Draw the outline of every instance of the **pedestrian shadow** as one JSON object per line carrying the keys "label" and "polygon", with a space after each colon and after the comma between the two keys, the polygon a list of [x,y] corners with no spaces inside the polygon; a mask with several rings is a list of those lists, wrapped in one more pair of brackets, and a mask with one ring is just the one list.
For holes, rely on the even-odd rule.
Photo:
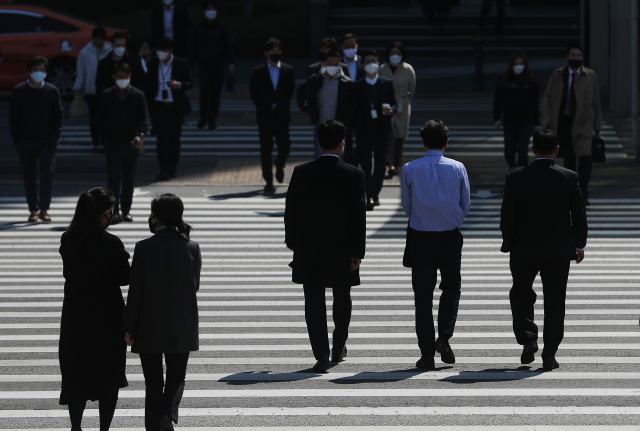
{"label": "pedestrian shadow", "polygon": [[217,195],[213,195],[208,197],[209,200],[224,200],[240,198],[264,197],[266,199],[278,199],[286,197],[286,192],[282,193],[269,193],[265,194],[263,190],[259,189],[260,190],[256,190],[244,192],[230,193]]}
{"label": "pedestrian shadow", "polygon": [[225,383],[231,386],[246,386],[264,383],[284,383],[312,379],[321,376],[325,374],[313,372],[312,368],[305,369],[289,373],[271,373],[267,371],[245,372],[229,375],[220,379],[219,382]]}
{"label": "pedestrian shadow", "polygon": [[437,367],[432,370],[427,371],[416,368],[378,372],[364,372],[345,377],[338,378],[330,380],[334,383],[346,385],[376,382],[394,382],[403,381],[422,374],[427,374],[433,371],[441,371],[451,369],[454,367],[445,365],[443,366]]}
{"label": "pedestrian shadow", "polygon": [[534,370],[529,366],[520,366],[515,369],[511,368],[491,368],[479,371],[465,371],[461,372],[457,375],[448,376],[440,380],[456,384],[472,384],[480,382],[500,382],[524,380],[538,376],[547,372],[541,368]]}
{"label": "pedestrian shadow", "polygon": [[255,213],[258,215],[270,217],[284,217],[284,211],[274,212],[264,212],[256,211]]}
{"label": "pedestrian shadow", "polygon": [[[0,230],[7,230],[20,229],[32,227],[44,223],[36,222],[10,222],[6,223],[0,224]],[[65,226],[54,226],[49,228],[50,231],[58,231],[63,232],[67,230],[69,226],[63,225]]]}

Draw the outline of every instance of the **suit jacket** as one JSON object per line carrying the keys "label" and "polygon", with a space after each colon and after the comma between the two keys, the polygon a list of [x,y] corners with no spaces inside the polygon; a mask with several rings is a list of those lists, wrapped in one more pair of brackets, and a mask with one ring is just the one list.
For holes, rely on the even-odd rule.
{"label": "suit jacket", "polygon": [[[356,61],[358,67],[357,68],[357,73],[355,77],[350,76],[350,73],[349,75],[352,80],[357,81],[365,77],[367,75],[366,74],[362,66],[362,58],[361,56],[357,56]],[[347,60],[343,57],[340,61],[347,66],[347,70],[348,69]]]}
{"label": "suit jacket", "polygon": [[99,135],[103,144],[109,141],[119,143],[128,143],[138,136],[146,134],[148,127],[148,111],[144,93],[136,88],[131,86],[127,95],[123,102],[120,100],[117,94],[119,90],[115,85],[103,91],[98,98],[97,121]]}
{"label": "suit jacket", "polygon": [[[173,37],[175,44],[174,52],[181,56],[187,57],[187,50],[191,27],[191,22],[188,11],[184,6],[174,3],[173,24]],[[157,41],[164,36],[164,10],[165,6],[162,5],[157,7],[153,10],[151,26],[153,41]]]}
{"label": "suit jacket", "polygon": [[[181,83],[180,89],[171,89],[173,100],[177,108],[179,115],[186,115],[192,111],[191,104],[185,92],[193,88],[193,83],[191,79],[191,75],[188,63],[185,59],[174,55],[171,73],[171,79],[175,80]],[[159,83],[159,60],[156,56],[148,61],[148,72],[146,78],[146,95],[148,103],[152,105],[157,95]]]}
{"label": "suit jacket", "polygon": [[288,247],[294,249],[293,260],[290,264],[293,282],[321,287],[342,287],[360,285],[359,271],[350,271],[351,258],[363,258],[365,254],[366,230],[366,210],[364,184],[364,172],[333,156],[323,156],[314,161],[296,166],[290,182],[286,198],[285,219],[285,242]]}
{"label": "suit jacket", "polygon": [[[318,125],[320,113],[319,111],[317,94],[322,87],[326,78],[319,73],[310,76],[298,89],[297,94],[297,101],[299,109],[310,114],[311,120],[311,124]],[[334,119],[349,125],[352,121],[357,107],[357,97],[355,83],[346,76],[339,77],[338,90],[338,99]]]}
{"label": "suit jacket", "polygon": [[[112,53],[98,62],[98,68],[96,74],[95,86],[96,88],[96,95],[100,95],[105,89],[112,87],[115,83],[112,76],[114,73],[114,68],[116,63],[113,59]],[[131,69],[131,85],[139,90],[144,91],[145,87],[145,74],[139,58],[133,57],[129,55],[125,54],[120,61],[128,64]]]}
{"label": "suit jacket", "polygon": [[588,229],[585,205],[579,185],[577,173],[559,166],[551,160],[541,159],[531,164],[511,171],[507,175],[501,212],[502,252],[510,252],[513,258],[549,261],[568,260],[576,260],[576,248],[585,248]]}
{"label": "suit jacket", "polygon": [[136,244],[131,269],[131,278],[124,318],[124,332],[129,333],[134,339],[132,353],[175,353],[199,350],[199,334],[198,311],[196,293],[199,289],[201,265],[201,256],[198,243],[185,238],[173,228],[166,228],[158,231],[155,235]]}
{"label": "suit jacket", "polygon": [[[315,74],[319,73],[323,66],[322,62],[317,62],[308,66],[307,72],[307,76],[310,77]],[[351,78],[349,69],[347,65],[341,62],[340,65],[345,76]]]}
{"label": "suit jacket", "polygon": [[394,114],[397,110],[394,87],[391,79],[380,76],[378,76],[378,80],[375,85],[376,88],[375,97],[373,101],[371,99],[366,78],[361,79],[356,82],[358,105],[354,125],[356,133],[366,130],[372,121],[371,110],[372,103],[377,113],[378,119],[381,119],[382,129],[382,133],[385,140],[391,135],[392,131],[391,116],[382,115],[382,104],[389,104],[394,112]]}
{"label": "suit jacket", "polygon": [[252,100],[256,106],[256,116],[258,122],[268,121],[270,112],[274,104],[279,117],[283,121],[289,122],[290,116],[290,101],[293,96],[295,89],[295,79],[292,67],[286,64],[281,62],[281,68],[278,83],[275,90],[272,83],[267,62],[255,67],[252,72],[250,80],[250,95]]}

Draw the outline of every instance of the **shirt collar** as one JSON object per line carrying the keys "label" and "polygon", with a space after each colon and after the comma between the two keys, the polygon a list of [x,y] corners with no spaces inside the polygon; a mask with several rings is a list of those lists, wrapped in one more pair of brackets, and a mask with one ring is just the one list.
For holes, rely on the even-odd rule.
{"label": "shirt collar", "polygon": [[574,73],[579,75],[580,74],[582,73],[582,66],[580,66],[578,70],[574,72],[574,71],[569,68],[569,73],[572,74]]}
{"label": "shirt collar", "polygon": [[368,84],[375,85],[377,83],[378,79],[378,75],[376,75],[375,78],[371,79],[367,77],[365,77],[367,85]]}
{"label": "shirt collar", "polygon": [[354,63],[358,61],[358,58],[357,53],[354,57],[353,61],[349,61],[345,56],[344,58],[345,62],[350,63]]}
{"label": "shirt collar", "polygon": [[171,54],[171,56],[168,62],[166,64],[164,61],[160,60],[160,64],[164,66],[164,67],[168,67],[171,66],[175,56],[174,54]]}
{"label": "shirt collar", "polygon": [[442,157],[444,155],[442,151],[438,150],[428,150],[425,152],[425,156]]}
{"label": "shirt collar", "polygon": [[323,158],[325,156],[331,156],[339,158],[340,157],[334,154],[322,154]]}
{"label": "shirt collar", "polygon": [[270,69],[280,69],[281,67],[281,63],[279,60],[276,66],[274,66],[268,61],[267,60],[267,64]]}
{"label": "shirt collar", "polygon": [[32,84],[30,80],[31,79],[27,79],[27,86],[28,84],[31,88],[38,89],[43,89],[45,85],[45,81],[42,81],[40,85],[37,87]]}

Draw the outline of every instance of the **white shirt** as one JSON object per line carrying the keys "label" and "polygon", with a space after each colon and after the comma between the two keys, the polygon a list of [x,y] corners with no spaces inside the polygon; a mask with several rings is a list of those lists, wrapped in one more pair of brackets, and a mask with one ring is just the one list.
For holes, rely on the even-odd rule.
{"label": "white shirt", "polygon": [[570,102],[571,94],[570,90],[574,79],[574,74],[579,75],[581,72],[581,67],[575,72],[569,68],[569,76],[567,92],[567,101],[565,109],[563,113],[565,115],[570,115]]}
{"label": "white shirt", "polygon": [[378,79],[378,75],[377,75],[372,79],[371,79],[367,77],[364,79],[366,79],[366,83],[371,85],[375,85],[377,83]]}
{"label": "white shirt", "polygon": [[[164,61],[159,61],[158,80],[158,91],[156,96],[155,101],[168,102],[173,102],[172,91],[167,85],[171,80],[172,69],[172,65],[174,57],[173,53],[166,65]],[[168,96],[166,99],[162,99],[162,90],[167,90]]]}
{"label": "white shirt", "polygon": [[164,26],[164,35],[169,38],[173,40],[174,39],[173,22],[174,6],[173,4],[169,7],[163,6]]}
{"label": "white shirt", "polygon": [[146,73],[148,72],[147,63],[145,59],[144,58],[140,58],[141,64],[144,71]]}
{"label": "white shirt", "polygon": [[358,69],[358,64],[357,60],[359,56],[355,55],[353,61],[348,61],[345,56],[345,63],[346,61],[349,70],[350,76],[353,81],[357,81],[356,80]]}

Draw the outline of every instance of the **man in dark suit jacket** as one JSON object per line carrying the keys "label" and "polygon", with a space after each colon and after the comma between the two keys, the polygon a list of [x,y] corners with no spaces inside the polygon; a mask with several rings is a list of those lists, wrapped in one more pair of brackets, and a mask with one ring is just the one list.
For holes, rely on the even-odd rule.
{"label": "man in dark suit jacket", "polygon": [[148,64],[148,73],[146,79],[146,95],[157,138],[157,155],[161,170],[156,178],[161,181],[165,181],[177,176],[176,169],[180,154],[180,138],[184,117],[191,112],[191,104],[185,92],[193,87],[188,61],[173,54],[173,41],[168,38],[162,38],[157,45],[157,57],[150,60]]}
{"label": "man in dark suit jacket", "polygon": [[[324,150],[324,155],[317,160],[297,166],[294,170],[286,197],[285,222],[285,242],[288,248],[294,251],[293,260],[290,265],[292,269],[292,282],[303,285],[305,300],[305,318],[313,352],[317,362],[313,370],[317,372],[326,372],[330,366],[329,359],[330,354],[326,322],[325,287],[333,288],[333,317],[334,323],[332,361],[341,362],[347,354],[346,344],[351,314],[350,286],[360,285],[359,266],[365,254],[366,226],[364,175],[361,170],[341,161],[338,156],[344,151],[346,126],[335,120],[330,120],[318,125],[318,136],[320,144]],[[335,221],[326,229],[328,221]]]}
{"label": "man in dark suit jacket", "polygon": [[576,173],[555,164],[558,148],[558,137],[554,132],[544,129],[534,135],[533,150],[538,159],[530,165],[516,169],[507,174],[501,213],[502,252],[510,252],[510,267],[513,279],[513,285],[510,294],[514,333],[519,344],[524,346],[520,362],[527,364],[534,361],[534,355],[537,350],[538,329],[534,321],[534,306],[536,295],[532,287],[536,275],[540,272],[544,296],[544,349],[542,353],[543,367],[550,370],[559,367],[554,357],[563,338],[566,290],[571,260],[579,263],[583,260],[588,228],[585,206]]}
{"label": "man in dark suit jacket", "polygon": [[349,74],[350,78],[357,81],[365,77],[365,73],[363,69],[363,56],[357,56],[358,46],[357,38],[353,33],[349,33],[342,36],[341,42],[341,46],[343,54],[342,62],[347,65],[350,73]]}
{"label": "man in dark suit jacket", "polygon": [[[338,42],[333,38],[327,37],[322,39],[319,45],[319,61],[308,66],[307,75],[309,77],[315,74],[320,72],[327,57],[327,53],[330,51],[339,51]],[[350,77],[349,67],[344,63],[340,62],[339,65],[342,69],[343,72],[346,77]]]}
{"label": "man in dark suit jacket", "polygon": [[188,58],[188,44],[191,28],[191,23],[187,9],[183,5],[175,4],[174,0],[162,0],[163,5],[157,6],[153,11],[151,27],[154,43],[166,36],[175,42],[175,54],[183,58]]}
{"label": "man in dark suit jacket", "polygon": [[[367,197],[367,210],[373,210],[374,206],[380,205],[378,195],[382,188],[386,167],[387,145],[392,132],[391,117],[396,111],[395,93],[392,80],[378,75],[379,62],[377,52],[373,50],[364,51],[362,58],[366,77],[356,82],[358,97],[358,107],[354,127],[357,141],[356,152],[356,159],[365,173]],[[374,160],[373,175],[371,157],[372,151]]]}
{"label": "man in dark suit jacket", "polygon": [[111,53],[98,62],[98,66],[95,79],[96,95],[99,95],[108,88],[113,87],[113,72],[117,63],[122,62],[126,63],[131,69],[131,85],[136,88],[144,92],[145,88],[145,74],[140,59],[129,55],[125,53],[127,40],[125,35],[120,32],[116,32],[111,38],[112,49]]}
{"label": "man in dark suit jacket", "polygon": [[289,154],[291,144],[289,132],[290,116],[290,102],[295,90],[295,79],[292,67],[280,61],[282,55],[281,44],[278,39],[273,38],[264,43],[263,50],[268,61],[256,67],[252,72],[250,82],[250,96],[256,107],[256,116],[258,124],[263,177],[266,182],[264,193],[272,193],[276,190],[273,185],[272,158],[273,142],[274,136],[278,149],[278,155],[275,162],[276,172],[276,180],[281,184],[284,178],[284,167]]}

